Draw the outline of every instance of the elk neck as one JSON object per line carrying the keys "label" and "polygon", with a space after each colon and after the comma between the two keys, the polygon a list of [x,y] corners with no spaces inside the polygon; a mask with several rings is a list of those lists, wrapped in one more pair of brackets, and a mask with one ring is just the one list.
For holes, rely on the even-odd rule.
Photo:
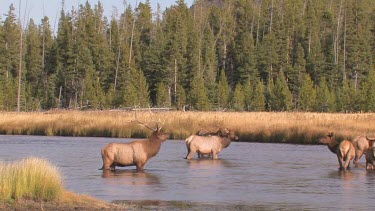
{"label": "elk neck", "polygon": [[330,137],[330,140],[327,144],[327,145],[331,152],[335,153],[335,155],[337,151],[337,147],[339,144],[335,139],[333,136],[331,139]]}

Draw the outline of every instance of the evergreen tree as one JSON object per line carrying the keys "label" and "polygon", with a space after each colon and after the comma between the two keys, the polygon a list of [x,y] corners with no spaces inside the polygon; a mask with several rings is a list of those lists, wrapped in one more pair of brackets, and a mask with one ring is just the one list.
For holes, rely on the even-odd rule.
{"label": "evergreen tree", "polygon": [[375,72],[372,68],[372,70],[370,70],[368,77],[367,76],[364,86],[363,84],[362,97],[362,109],[363,109],[368,112],[375,112],[375,87],[374,83],[375,79]]}
{"label": "evergreen tree", "polygon": [[54,93],[55,87],[55,79],[54,79],[56,72],[56,43],[53,36],[52,30],[51,30],[48,17],[44,17],[42,20],[42,24],[39,27],[39,31],[40,35],[39,36],[40,41],[41,57],[42,79],[42,92],[41,107],[44,109],[49,109],[55,107],[55,97]]}
{"label": "evergreen tree", "polygon": [[190,94],[191,103],[192,107],[198,110],[205,111],[209,110],[211,106],[208,98],[208,94],[206,88],[204,84],[203,76],[200,74],[199,74],[195,76],[192,84],[192,88]]}
{"label": "evergreen tree", "polygon": [[183,87],[181,86],[183,85],[177,85],[177,96],[178,96],[176,100],[176,105],[177,109],[181,110],[185,110],[187,98],[186,93]]}
{"label": "evergreen tree", "polygon": [[334,112],[335,110],[335,100],[334,96],[330,91],[326,82],[326,80],[323,76],[320,80],[320,83],[317,89],[317,90],[316,111],[321,112]]}
{"label": "evergreen tree", "polygon": [[280,111],[289,111],[293,109],[292,95],[289,89],[283,73],[281,72],[275,82],[275,84],[273,87],[272,93],[274,97],[275,98],[271,98],[271,103],[273,110]]}
{"label": "evergreen tree", "polygon": [[238,84],[235,89],[233,96],[233,108],[237,111],[243,111],[245,107],[245,94],[244,96],[243,88],[241,84]]}
{"label": "evergreen tree", "polygon": [[218,106],[221,110],[222,109],[228,108],[228,102],[229,98],[230,90],[227,80],[224,70],[222,70],[220,74],[220,78],[218,84]]}
{"label": "evergreen tree", "polygon": [[254,92],[253,99],[252,107],[254,111],[265,111],[266,107],[266,105],[265,90],[263,82],[260,79],[256,84]]}
{"label": "evergreen tree", "polygon": [[163,83],[159,83],[159,85],[157,87],[157,97],[156,106],[159,107],[170,107],[171,105],[171,101],[169,97],[168,89],[167,88]]}
{"label": "evergreen tree", "polygon": [[29,85],[30,83],[30,93],[32,98],[42,98],[43,89],[42,78],[43,80],[42,57],[41,46],[38,29],[33,20],[31,19],[29,23],[28,30],[26,36],[26,54],[25,58],[26,66],[26,80]]}
{"label": "evergreen tree", "polygon": [[253,103],[254,93],[253,87],[250,81],[250,79],[249,79],[244,83],[243,88],[244,97],[245,105],[245,110],[250,111],[252,109]]}
{"label": "evergreen tree", "polygon": [[306,73],[303,78],[302,85],[301,85],[299,98],[298,105],[298,110],[303,111],[314,111],[315,107],[316,97],[316,91],[314,87],[313,81],[311,79],[310,75]]}

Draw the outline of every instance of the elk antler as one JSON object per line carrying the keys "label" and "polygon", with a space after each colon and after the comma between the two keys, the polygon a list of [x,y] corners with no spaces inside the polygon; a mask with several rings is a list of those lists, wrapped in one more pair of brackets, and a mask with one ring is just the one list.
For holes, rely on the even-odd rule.
{"label": "elk antler", "polygon": [[138,123],[138,124],[143,126],[155,132],[159,131],[158,130],[158,128],[156,129],[154,129],[141,122],[138,120],[134,120],[131,122],[135,122]]}

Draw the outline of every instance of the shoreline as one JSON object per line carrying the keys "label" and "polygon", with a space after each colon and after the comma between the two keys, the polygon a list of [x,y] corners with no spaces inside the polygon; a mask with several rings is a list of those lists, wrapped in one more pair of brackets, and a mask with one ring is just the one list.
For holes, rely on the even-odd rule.
{"label": "shoreline", "polygon": [[233,129],[241,142],[308,144],[317,144],[319,138],[330,132],[334,132],[338,140],[351,139],[360,135],[375,137],[375,131],[371,123],[375,121],[375,113],[364,113],[352,114],[330,113],[286,112],[194,112],[168,111],[156,112],[142,111],[138,112],[126,111],[64,111],[59,110],[44,112],[0,112],[0,135],[30,135],[53,136],[92,137],[137,138],[144,138],[151,134],[150,130],[134,122],[135,119],[156,128],[156,124],[163,127],[164,131],[170,133],[169,139],[177,139],[182,140],[202,129],[213,131],[219,127]]}

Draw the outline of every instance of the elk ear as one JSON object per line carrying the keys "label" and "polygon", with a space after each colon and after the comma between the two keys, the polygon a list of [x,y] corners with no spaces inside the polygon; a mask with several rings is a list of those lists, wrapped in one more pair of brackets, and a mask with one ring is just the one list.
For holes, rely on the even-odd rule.
{"label": "elk ear", "polygon": [[331,132],[330,133],[329,132],[327,136],[331,138],[335,135],[333,134],[335,133]]}

